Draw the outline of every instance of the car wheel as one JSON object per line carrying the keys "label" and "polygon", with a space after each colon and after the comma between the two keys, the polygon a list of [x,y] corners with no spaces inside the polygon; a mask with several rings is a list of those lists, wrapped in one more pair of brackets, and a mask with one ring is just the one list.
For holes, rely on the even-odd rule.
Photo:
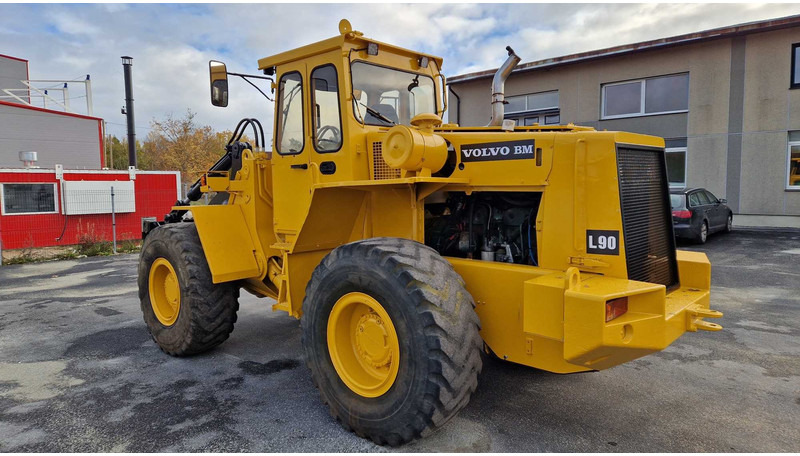
{"label": "car wheel", "polygon": [[707,221],[703,221],[698,232],[697,238],[696,239],[697,243],[702,244],[703,244],[707,241],[708,233],[708,223]]}
{"label": "car wheel", "polygon": [[732,214],[729,214],[728,218],[727,219],[726,227],[725,231],[729,234],[732,230]]}

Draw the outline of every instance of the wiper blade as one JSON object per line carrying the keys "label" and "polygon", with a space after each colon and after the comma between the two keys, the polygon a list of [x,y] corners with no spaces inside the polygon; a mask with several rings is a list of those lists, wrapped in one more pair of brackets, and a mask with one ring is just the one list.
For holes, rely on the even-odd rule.
{"label": "wiper blade", "polygon": [[375,110],[360,102],[357,102],[366,109],[368,113],[379,119],[384,121],[393,125],[396,125],[396,123],[382,114]]}

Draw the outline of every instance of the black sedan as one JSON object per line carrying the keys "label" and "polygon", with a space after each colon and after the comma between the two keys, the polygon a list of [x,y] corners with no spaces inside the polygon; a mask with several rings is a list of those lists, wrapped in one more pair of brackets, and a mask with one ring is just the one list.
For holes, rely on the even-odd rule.
{"label": "black sedan", "polygon": [[682,190],[671,190],[670,194],[674,232],[676,237],[690,239],[698,243],[705,243],[709,234],[721,231],[728,232],[732,230],[733,215],[731,210],[726,204],[726,199],[718,199],[710,192],[703,188],[691,188]]}

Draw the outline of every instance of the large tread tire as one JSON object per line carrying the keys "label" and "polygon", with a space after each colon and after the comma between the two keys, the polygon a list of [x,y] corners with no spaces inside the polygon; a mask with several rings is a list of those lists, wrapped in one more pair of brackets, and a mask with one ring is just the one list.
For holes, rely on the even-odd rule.
{"label": "large tread tire", "polygon": [[[427,435],[446,422],[468,403],[477,386],[478,376],[482,368],[480,326],[473,299],[465,287],[463,280],[438,252],[418,242],[395,238],[373,238],[340,246],[325,257],[315,270],[307,287],[303,304],[302,335],[307,364],[324,403],[329,406],[331,414],[347,429],[378,444],[396,446]],[[332,363],[326,339],[327,324],[331,309],[340,297],[354,291],[365,293],[379,301],[389,315],[397,331],[400,347],[400,365],[396,380],[387,392],[375,398],[367,398],[354,393],[339,377]]]}
{"label": "large tread tire", "polygon": [[[177,223],[160,226],[148,234],[142,248],[138,270],[139,297],[144,319],[153,339],[165,353],[175,356],[184,356],[205,352],[217,346],[227,339],[232,331],[237,318],[239,289],[234,283],[213,284],[209,267],[195,225],[191,223]],[[164,258],[172,265],[177,276],[180,290],[180,307],[177,320],[167,327],[159,321],[152,308],[149,287],[150,268],[157,258]]]}

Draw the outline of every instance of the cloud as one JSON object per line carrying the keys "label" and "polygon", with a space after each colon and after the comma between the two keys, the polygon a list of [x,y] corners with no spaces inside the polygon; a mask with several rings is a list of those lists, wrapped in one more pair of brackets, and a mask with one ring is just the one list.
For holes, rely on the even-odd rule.
{"label": "cloud", "polygon": [[[107,120],[110,132],[122,137],[125,133],[125,118],[119,111],[125,100],[120,55],[132,55],[137,133],[141,138],[149,132],[150,121],[171,114],[181,116],[188,108],[197,113],[196,121],[219,130],[233,128],[241,117],[258,117],[265,126],[271,124],[273,105],[242,80],[231,78],[230,106],[226,109],[212,107],[209,103],[207,65],[209,59],[225,60],[231,72],[257,73],[257,59],[336,35],[340,18],[348,18],[356,29],[375,39],[444,57],[444,70],[449,76],[499,67],[505,58],[505,46],[510,44],[525,62],[735,24],[800,13],[799,4],[414,4],[89,4],[3,4],[0,8],[0,52],[29,59],[32,79],[76,78],[91,74],[95,114]],[[268,94],[268,84],[257,82]],[[73,100],[73,106],[80,106],[83,100]]]}

